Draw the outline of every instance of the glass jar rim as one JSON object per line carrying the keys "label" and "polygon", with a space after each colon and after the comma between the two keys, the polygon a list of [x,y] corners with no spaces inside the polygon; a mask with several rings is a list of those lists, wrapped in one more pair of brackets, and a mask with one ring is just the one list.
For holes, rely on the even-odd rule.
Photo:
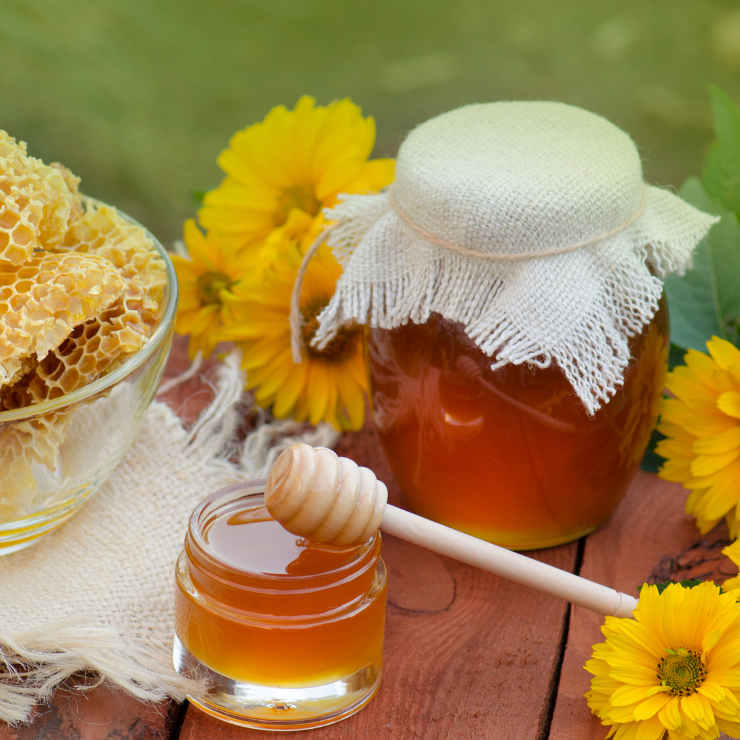
{"label": "glass jar rim", "polygon": [[[203,526],[206,517],[210,518],[218,512],[218,502],[236,492],[245,491],[244,498],[263,498],[267,479],[256,479],[232,484],[207,495],[195,508],[189,518],[187,539],[197,548],[199,557],[203,557],[205,561],[220,567],[226,565],[213,552],[205,540]],[[373,548],[377,548],[379,557],[379,533],[376,533],[373,537],[355,548],[356,552],[353,558],[337,568],[313,575],[267,574],[256,573],[228,563],[228,569],[233,572],[256,580],[273,581],[277,578],[283,583],[305,583],[313,581],[319,582],[333,576],[340,577],[344,572],[352,570],[364,559]],[[235,499],[230,499],[224,505],[230,503]]]}
{"label": "glass jar rim", "polygon": [[[93,397],[117,384],[142,366],[159,348],[165,340],[171,329],[178,303],[178,284],[174,266],[164,246],[148,229],[131,217],[119,210],[115,209],[120,216],[129,224],[143,228],[150,239],[156,251],[165,263],[167,283],[163,292],[163,311],[159,322],[153,333],[144,346],[114,370],[89,384],[60,397],[14,410],[0,411],[0,424],[29,420],[42,416]],[[81,196],[82,202],[102,206],[112,207],[94,198],[87,196]]]}

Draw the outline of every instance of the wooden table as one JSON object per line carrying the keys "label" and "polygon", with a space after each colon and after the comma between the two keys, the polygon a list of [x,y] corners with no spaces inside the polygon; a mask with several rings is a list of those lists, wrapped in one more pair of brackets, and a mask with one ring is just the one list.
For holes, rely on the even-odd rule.
{"label": "wooden table", "polygon": [[[594,643],[600,641],[601,617],[391,537],[384,537],[383,556],[389,571],[389,582],[384,674],[380,691],[368,707],[344,722],[321,729],[292,733],[293,740],[425,739],[580,740],[604,738],[606,731],[590,713],[583,696],[589,685],[589,675],[582,669]],[[725,580],[737,571],[721,553],[727,533],[721,526],[703,539],[683,510],[686,494],[680,486],[661,481],[654,475],[640,472],[609,524],[582,541],[528,555],[632,594],[645,581],[695,577]],[[192,706],[167,702],[145,706],[120,691],[102,685],[83,694],[71,687],[58,689],[50,705],[40,707],[32,724],[16,728],[0,725],[0,740],[62,739],[67,740],[261,740],[279,735],[240,728],[215,721]],[[371,468],[388,484],[391,500],[399,504],[401,495],[383,456],[375,430],[370,423],[362,432],[343,435],[337,451]],[[186,422],[193,419],[212,397],[201,377],[165,398]],[[178,342],[166,374],[175,375],[186,363],[183,343]]]}

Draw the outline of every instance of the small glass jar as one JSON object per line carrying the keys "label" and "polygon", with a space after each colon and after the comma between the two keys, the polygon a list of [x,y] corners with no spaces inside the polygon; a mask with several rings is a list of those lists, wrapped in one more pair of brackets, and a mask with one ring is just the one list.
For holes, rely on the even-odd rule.
{"label": "small glass jar", "polygon": [[284,530],[268,513],[263,500],[265,480],[232,485],[205,498],[192,513],[184,546],[176,567],[174,664],[178,672],[210,679],[208,694],[188,699],[214,717],[242,726],[270,730],[300,730],[330,724],[350,716],[366,705],[377,691],[381,677],[387,576],[380,554],[380,534],[359,546],[340,548],[311,543]]}
{"label": "small glass jar", "polygon": [[615,395],[590,417],[563,373],[554,365],[547,368],[510,364],[492,372],[491,361],[465,334],[463,326],[433,314],[425,324],[408,323],[393,330],[369,329],[367,347],[373,414],[388,461],[413,512],[510,549],[523,550],[552,546],[575,540],[599,527],[609,518],[638,469],[657,418],[666,373],[669,343],[667,309],[664,298],[651,323],[629,342],[632,360]]}

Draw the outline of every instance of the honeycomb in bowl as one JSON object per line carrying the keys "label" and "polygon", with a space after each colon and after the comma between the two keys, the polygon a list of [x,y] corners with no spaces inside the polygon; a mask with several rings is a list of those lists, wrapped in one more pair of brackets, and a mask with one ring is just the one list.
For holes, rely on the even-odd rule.
{"label": "honeycomb in bowl", "polygon": [[[27,155],[26,147],[0,130],[0,412],[29,407],[29,413],[14,422],[0,416],[0,523],[10,521],[49,504],[64,493],[65,478],[72,469],[81,420],[90,419],[91,400],[33,415],[33,405],[56,399],[91,383],[143,348],[159,324],[161,304],[167,282],[166,266],[145,229],[124,219],[115,209],[86,199],[78,194],[79,179],[60,164],[47,165]],[[107,392],[92,404],[108,399]]]}
{"label": "honeycomb in bowl", "polygon": [[100,314],[123,294],[126,284],[116,269],[109,261],[95,255],[73,253],[59,254],[39,252],[19,267],[0,262],[0,387],[17,381],[35,360],[40,360],[60,345],[76,326]]}
{"label": "honeycomb in bowl", "polygon": [[138,314],[127,309],[122,298],[98,316],[76,327],[58,348],[48,353],[44,359],[31,365],[20,381],[0,391],[0,401],[4,410],[15,409],[58,398],[96,380],[117,365],[119,361],[142,348],[145,344],[149,335],[147,327],[137,320]]}
{"label": "honeycomb in bowl", "polygon": [[166,280],[166,269],[163,259],[153,250],[145,229],[124,220],[115,209],[108,206],[88,203],[86,212],[71,225],[63,241],[54,251],[72,254],[85,254],[105,259],[116,267],[125,284],[124,292],[109,308],[79,326],[55,349],[28,371],[21,384],[3,399],[6,408],[15,408],[59,397],[94,381],[144,345],[158,324],[160,303]]}
{"label": "honeycomb in bowl", "polygon": [[37,159],[28,156],[24,143],[17,144],[5,131],[0,131],[0,264],[21,265],[31,258],[35,249],[47,249],[61,243],[71,219],[79,218],[82,208],[77,188],[78,179],[62,166],[49,166]]}
{"label": "honeycomb in bowl", "polygon": [[114,207],[89,202],[83,215],[71,224],[61,243],[53,251],[93,254],[108,260],[117,268],[127,284],[128,305],[139,313],[143,322],[148,326],[151,333],[158,323],[159,306],[166,283],[166,269],[164,261],[153,248],[145,229],[122,218]]}

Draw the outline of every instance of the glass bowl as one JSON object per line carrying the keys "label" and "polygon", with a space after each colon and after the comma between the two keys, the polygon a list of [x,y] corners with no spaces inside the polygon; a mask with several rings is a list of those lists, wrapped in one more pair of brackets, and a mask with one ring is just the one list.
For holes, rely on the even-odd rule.
{"label": "glass bowl", "polygon": [[[10,457],[15,449],[33,447],[36,460],[24,465],[3,465],[0,469],[0,555],[23,549],[62,524],[99,488],[121,460],[135,436],[160,382],[172,343],[177,302],[177,280],[171,260],[158,240],[147,232],[166,266],[167,278],[160,309],[160,323],[145,346],[112,371],[90,384],[61,397],[25,408],[0,412],[0,445]],[[141,225],[124,214],[120,215],[130,223]]]}

